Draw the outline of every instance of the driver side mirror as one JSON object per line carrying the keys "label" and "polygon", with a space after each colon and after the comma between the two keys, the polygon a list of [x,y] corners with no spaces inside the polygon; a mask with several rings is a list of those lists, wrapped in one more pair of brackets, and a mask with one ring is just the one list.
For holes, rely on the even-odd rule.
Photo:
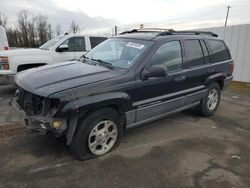
{"label": "driver side mirror", "polygon": [[57,48],[57,52],[61,52],[69,50],[68,49],[68,45],[67,44],[63,44],[61,45]]}
{"label": "driver side mirror", "polygon": [[165,66],[159,65],[153,65],[151,66],[146,68],[142,71],[141,76],[142,79],[145,80],[151,77],[163,77],[167,76],[167,68]]}

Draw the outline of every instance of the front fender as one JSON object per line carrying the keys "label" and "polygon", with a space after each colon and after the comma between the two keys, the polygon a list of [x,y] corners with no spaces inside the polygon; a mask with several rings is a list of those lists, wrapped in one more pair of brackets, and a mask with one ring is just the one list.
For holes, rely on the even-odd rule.
{"label": "front fender", "polygon": [[61,114],[66,115],[73,115],[76,113],[80,113],[99,108],[106,106],[113,105],[118,105],[123,108],[124,111],[127,111],[132,105],[131,99],[129,95],[127,93],[121,92],[113,92],[111,93],[107,93],[90,96],[84,97],[85,98],[74,99],[70,102],[62,106],[61,110],[59,110]]}

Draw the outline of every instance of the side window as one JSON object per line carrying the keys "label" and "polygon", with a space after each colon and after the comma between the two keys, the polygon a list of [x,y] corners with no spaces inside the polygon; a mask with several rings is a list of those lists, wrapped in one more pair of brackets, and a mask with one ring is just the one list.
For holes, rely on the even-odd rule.
{"label": "side window", "polygon": [[228,50],[225,45],[223,41],[217,40],[208,40],[208,43],[210,48],[212,52],[212,55],[211,53],[213,63],[224,61],[230,59],[230,55]]}
{"label": "side window", "polygon": [[106,37],[88,37],[90,38],[91,48],[93,48],[97,46],[99,44],[107,39]]}
{"label": "side window", "polygon": [[85,38],[83,37],[73,37],[68,39],[64,42],[63,43],[63,44],[68,45],[68,50],[64,51],[67,52],[79,52],[86,51],[85,42]]}
{"label": "side window", "polygon": [[186,40],[185,43],[185,47],[187,60],[186,65],[188,67],[192,67],[202,65],[204,64],[204,60],[202,48],[199,40]]}
{"label": "side window", "polygon": [[159,47],[158,49],[153,56],[149,63],[151,65],[162,65],[166,67],[168,71],[168,72],[172,72],[183,69],[182,68],[182,53],[181,46],[179,41],[170,41],[172,42],[168,42]]}

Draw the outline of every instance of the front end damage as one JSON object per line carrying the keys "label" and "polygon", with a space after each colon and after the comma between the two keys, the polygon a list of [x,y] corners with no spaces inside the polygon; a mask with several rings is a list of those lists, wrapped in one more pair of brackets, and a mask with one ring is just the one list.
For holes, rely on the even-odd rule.
{"label": "front end damage", "polygon": [[49,132],[53,132],[57,136],[58,136],[62,135],[67,128],[67,118],[64,118],[56,117],[56,114],[60,104],[60,100],[48,98],[36,95],[25,90],[21,88],[18,88],[16,92],[14,97],[11,99],[10,104],[16,111],[20,113],[23,119],[23,120],[22,124],[27,128],[32,131],[37,132],[44,135],[48,133]]}

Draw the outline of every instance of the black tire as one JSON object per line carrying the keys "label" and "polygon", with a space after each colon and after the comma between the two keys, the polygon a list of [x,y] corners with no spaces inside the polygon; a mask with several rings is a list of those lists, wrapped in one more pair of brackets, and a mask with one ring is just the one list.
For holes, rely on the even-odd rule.
{"label": "black tire", "polygon": [[[205,94],[200,103],[196,108],[196,111],[200,114],[206,117],[209,116],[213,115],[217,109],[219,105],[221,96],[221,91],[219,85],[216,83],[211,83],[208,87],[208,89]],[[210,93],[212,90],[216,90],[218,94],[218,100],[216,105],[213,109],[209,109],[208,104],[209,97],[208,97]]]}
{"label": "black tire", "polygon": [[123,136],[123,127],[121,123],[121,119],[118,113],[115,109],[109,108],[103,108],[95,111],[86,116],[84,116],[84,118],[80,120],[75,134],[70,145],[70,149],[74,157],[79,160],[84,160],[94,158],[100,156],[100,155],[96,155],[90,151],[89,145],[88,144],[89,140],[89,136],[90,134],[98,124],[99,123],[106,120],[110,120],[115,123],[115,124],[117,128],[117,136],[114,144],[110,150],[105,153],[101,155],[103,155],[111,151],[117,147],[121,141]]}

